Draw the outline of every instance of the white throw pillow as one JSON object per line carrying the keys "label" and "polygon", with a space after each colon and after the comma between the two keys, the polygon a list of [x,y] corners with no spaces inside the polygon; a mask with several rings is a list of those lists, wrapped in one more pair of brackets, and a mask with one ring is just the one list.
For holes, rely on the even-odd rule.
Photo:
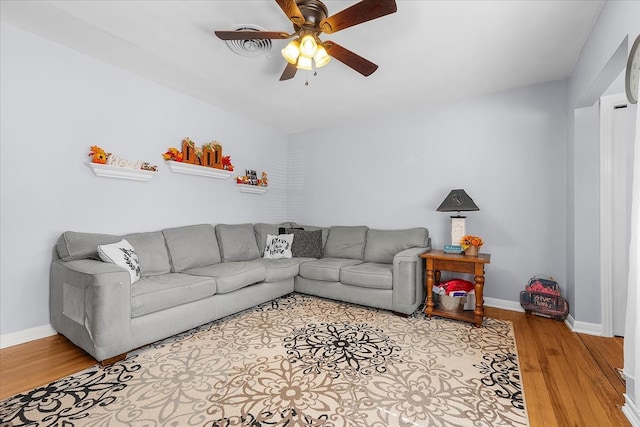
{"label": "white throw pillow", "polygon": [[264,258],[273,259],[292,258],[292,251],[291,251],[294,235],[292,234],[285,234],[275,235],[267,234],[264,256]]}
{"label": "white throw pillow", "polygon": [[138,257],[133,247],[126,239],[122,239],[120,242],[98,246],[98,253],[101,260],[107,262],[123,267],[129,272],[132,284],[140,279],[140,269]]}

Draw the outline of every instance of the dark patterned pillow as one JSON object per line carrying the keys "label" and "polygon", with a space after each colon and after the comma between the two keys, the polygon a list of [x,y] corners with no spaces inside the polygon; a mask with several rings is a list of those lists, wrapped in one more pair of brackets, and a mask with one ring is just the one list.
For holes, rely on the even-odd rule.
{"label": "dark patterned pillow", "polygon": [[287,229],[287,233],[293,234],[294,236],[292,247],[292,251],[293,257],[304,257],[321,258],[323,257],[322,236],[322,230],[308,231],[297,229]]}

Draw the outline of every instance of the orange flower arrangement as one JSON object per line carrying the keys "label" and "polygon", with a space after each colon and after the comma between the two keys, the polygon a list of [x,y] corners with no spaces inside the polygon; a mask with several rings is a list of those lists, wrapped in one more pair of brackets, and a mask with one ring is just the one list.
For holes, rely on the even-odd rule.
{"label": "orange flower arrangement", "polygon": [[470,235],[467,235],[463,236],[460,243],[463,249],[463,250],[467,250],[470,246],[475,246],[479,248],[484,244],[484,242],[481,237],[477,236]]}

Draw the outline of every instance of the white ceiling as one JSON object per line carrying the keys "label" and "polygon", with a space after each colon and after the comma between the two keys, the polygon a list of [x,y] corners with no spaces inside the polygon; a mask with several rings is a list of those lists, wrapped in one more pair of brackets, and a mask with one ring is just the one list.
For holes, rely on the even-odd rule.
{"label": "white ceiling", "polygon": [[[379,69],[369,77],[364,77],[335,60],[318,70],[318,77],[308,76],[309,85],[305,86],[305,71],[299,71],[293,80],[278,82],[286,63],[279,52],[287,41],[276,41],[268,57],[246,58],[233,53],[212,32],[217,29],[230,30],[241,24],[254,24],[268,30],[291,32],[293,27],[274,0],[195,1],[160,1],[80,0],[56,1],[0,0],[0,18],[4,21],[80,51],[217,106],[288,133],[294,133],[327,125],[440,104],[507,89],[565,78],[569,75],[604,4],[604,0],[454,1],[397,0],[398,9],[396,13],[320,38],[334,41],[379,65]],[[354,4],[355,0],[326,0],[330,15]]]}

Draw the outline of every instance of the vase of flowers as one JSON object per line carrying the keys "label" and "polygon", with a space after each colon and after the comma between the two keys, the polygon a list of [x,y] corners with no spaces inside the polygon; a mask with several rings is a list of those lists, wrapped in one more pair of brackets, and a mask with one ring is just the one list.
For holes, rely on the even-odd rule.
{"label": "vase of flowers", "polygon": [[465,235],[461,240],[460,245],[461,243],[462,248],[467,256],[478,256],[478,252],[480,248],[484,243],[481,237],[477,236],[469,235]]}

